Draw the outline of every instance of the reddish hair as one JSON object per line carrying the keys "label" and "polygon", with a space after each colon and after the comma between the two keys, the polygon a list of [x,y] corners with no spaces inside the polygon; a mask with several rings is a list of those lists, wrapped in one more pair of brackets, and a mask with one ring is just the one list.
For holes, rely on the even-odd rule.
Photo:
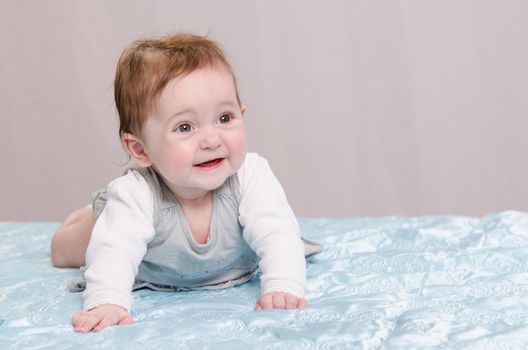
{"label": "reddish hair", "polygon": [[218,44],[206,37],[189,34],[176,34],[155,39],[139,40],[132,43],[123,51],[117,65],[114,87],[115,101],[119,116],[119,133],[121,138],[125,132],[140,136],[148,114],[155,106],[163,89],[171,79],[188,74],[201,68],[210,67],[215,67],[227,69],[233,77],[237,99],[240,104],[235,76],[230,65]]}

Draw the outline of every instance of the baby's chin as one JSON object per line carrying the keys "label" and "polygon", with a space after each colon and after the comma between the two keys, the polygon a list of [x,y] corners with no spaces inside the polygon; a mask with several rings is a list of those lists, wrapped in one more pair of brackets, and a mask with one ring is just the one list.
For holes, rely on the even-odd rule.
{"label": "baby's chin", "polygon": [[208,179],[204,181],[200,181],[200,183],[195,185],[201,189],[202,190],[211,191],[215,190],[223,185],[229,177],[235,174],[237,172],[227,172],[221,175],[218,175],[213,178]]}
{"label": "baby's chin", "polygon": [[236,171],[231,173],[229,173],[224,176],[213,181],[209,184],[208,185],[208,190],[214,190],[222,186],[227,180],[230,177],[236,173]]}
{"label": "baby's chin", "polygon": [[236,174],[239,169],[243,164],[240,162],[236,162],[236,164],[230,159],[224,158],[221,164],[218,165],[218,167],[210,170],[205,169],[196,167],[194,174],[198,177],[196,178],[197,182],[196,185],[202,190],[212,191],[222,186],[228,178]]}

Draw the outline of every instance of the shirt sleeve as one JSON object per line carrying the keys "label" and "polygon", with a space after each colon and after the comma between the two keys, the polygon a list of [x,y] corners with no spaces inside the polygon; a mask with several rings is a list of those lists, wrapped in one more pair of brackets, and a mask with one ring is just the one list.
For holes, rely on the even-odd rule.
{"label": "shirt sleeve", "polygon": [[86,270],[84,274],[86,281],[86,289],[83,295],[84,299],[84,309],[88,310],[103,304],[114,304],[122,307],[129,311],[132,304],[132,296],[131,291],[139,265],[146,252],[147,245],[153,238],[155,234],[153,226],[153,194],[145,179],[136,171],[130,171],[125,175],[111,182],[107,188],[108,199],[104,209],[95,224],[86,255]]}
{"label": "shirt sleeve", "polygon": [[239,208],[239,220],[243,228],[244,238],[260,259],[259,266],[261,270],[261,295],[273,292],[285,292],[300,297],[304,297],[306,281],[306,264],[304,254],[304,248],[300,235],[300,229],[295,216],[288,202],[282,187],[270,168],[267,161],[256,154],[248,154],[244,163],[238,173],[241,193],[241,200]]}

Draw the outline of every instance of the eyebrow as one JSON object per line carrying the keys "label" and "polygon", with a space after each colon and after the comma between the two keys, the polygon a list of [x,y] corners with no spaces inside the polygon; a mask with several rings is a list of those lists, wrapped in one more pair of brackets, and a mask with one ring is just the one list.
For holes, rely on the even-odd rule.
{"label": "eyebrow", "polygon": [[192,109],[188,108],[184,108],[186,109],[178,110],[177,112],[173,113],[171,113],[170,118],[171,120],[178,117],[178,116],[192,112]]}
{"label": "eyebrow", "polygon": [[[171,113],[171,117],[169,118],[171,119],[175,118],[183,114],[189,113],[189,112],[194,114],[194,112],[192,108],[184,108],[182,109],[177,111],[173,113]],[[238,102],[228,101],[223,101],[217,105],[220,109],[224,107],[238,108],[239,107]]]}
{"label": "eyebrow", "polygon": [[236,103],[232,101],[225,101],[223,102],[218,105],[222,107],[225,106],[233,107],[235,108],[239,107],[239,105],[237,101]]}

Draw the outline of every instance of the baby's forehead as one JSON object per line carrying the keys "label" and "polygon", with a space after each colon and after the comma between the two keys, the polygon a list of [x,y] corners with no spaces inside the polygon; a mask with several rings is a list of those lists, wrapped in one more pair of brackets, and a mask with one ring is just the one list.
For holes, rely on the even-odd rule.
{"label": "baby's forehead", "polygon": [[163,107],[165,101],[179,101],[181,105],[190,102],[201,95],[212,99],[217,95],[211,94],[203,95],[210,89],[219,93],[224,100],[232,99],[238,103],[238,95],[235,77],[228,67],[207,65],[188,72],[173,76],[167,80],[164,86],[159,93],[151,102],[150,106],[152,111],[158,110]]}
{"label": "baby's forehead", "polygon": [[218,66],[204,66],[191,71],[179,74],[172,77],[167,81],[161,92],[162,95],[167,89],[173,88],[177,85],[191,85],[198,81],[200,82],[207,81],[209,85],[218,84],[225,85],[234,88],[236,91],[236,83],[234,75],[229,68]]}

